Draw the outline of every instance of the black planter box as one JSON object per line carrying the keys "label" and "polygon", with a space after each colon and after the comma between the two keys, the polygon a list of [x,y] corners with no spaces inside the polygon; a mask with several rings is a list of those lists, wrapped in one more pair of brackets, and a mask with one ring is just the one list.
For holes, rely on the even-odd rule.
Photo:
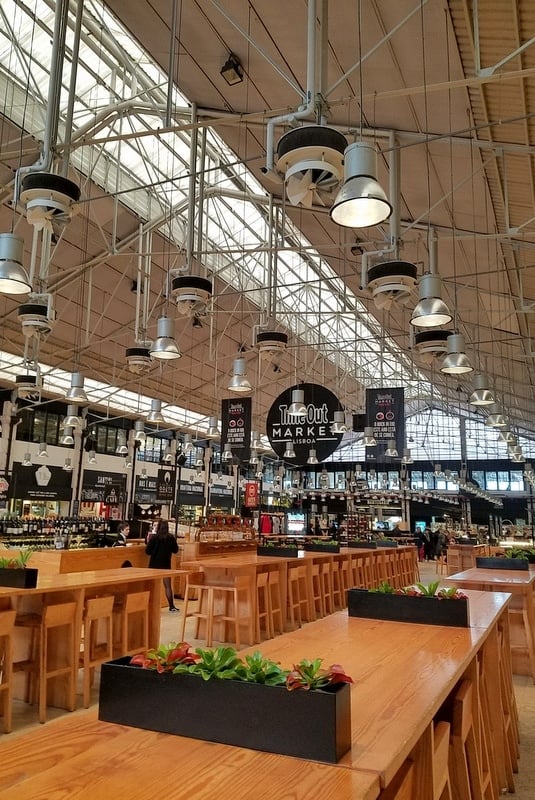
{"label": "black planter box", "polygon": [[271,547],[265,546],[258,546],[257,551],[257,556],[268,556],[279,557],[298,558],[298,547],[279,547],[275,546]]}
{"label": "black planter box", "polygon": [[327,691],[289,691],[284,687],[216,679],[206,681],[198,676],[156,672],[129,665],[130,657],[125,657],[102,664],[100,680],[99,719],[108,722],[247,748],[331,763],[336,763],[351,747],[350,684],[340,684]]}
{"label": "black planter box", "polygon": [[494,569],[513,570],[523,570],[527,571],[529,568],[529,563],[526,559],[518,558],[483,557],[476,557],[476,568]]}
{"label": "black planter box", "polygon": [[38,568],[0,568],[0,586],[16,588],[35,588],[37,584],[38,572]]}
{"label": "black planter box", "polygon": [[348,616],[412,623],[460,627],[469,627],[468,599],[442,599],[434,597],[419,597],[404,595],[385,594],[378,592],[370,592],[365,589],[349,589],[348,594]]}
{"label": "black planter box", "polygon": [[377,545],[375,541],[373,542],[362,541],[354,540],[348,540],[347,545],[350,548],[377,549]]}
{"label": "black planter box", "polygon": [[319,544],[305,543],[304,548],[305,552],[331,553],[340,553],[340,544],[331,545],[333,544],[324,544],[326,545]]}
{"label": "black planter box", "polygon": [[381,540],[377,540],[377,546],[380,547],[398,547],[398,542],[394,540],[382,539]]}

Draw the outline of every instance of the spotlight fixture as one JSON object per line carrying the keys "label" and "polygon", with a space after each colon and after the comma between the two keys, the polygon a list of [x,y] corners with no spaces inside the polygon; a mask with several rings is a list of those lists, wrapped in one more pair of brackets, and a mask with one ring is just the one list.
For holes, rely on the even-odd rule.
{"label": "spotlight fixture", "polygon": [[133,461],[131,457],[132,456],[126,455],[125,460],[124,458],[123,466],[126,470],[132,468],[133,464]]}
{"label": "spotlight fixture", "polygon": [[192,434],[185,432],[182,447],[182,451],[186,454],[190,453],[194,447]]}
{"label": "spotlight fixture", "polygon": [[233,363],[233,373],[230,381],[228,385],[228,390],[242,394],[247,394],[252,391],[252,387],[247,377],[245,359],[240,357],[235,359]]}
{"label": "spotlight fixture", "polygon": [[92,450],[88,452],[88,464],[93,464],[97,463],[96,454],[97,453],[93,450]]}
{"label": "spotlight fixture", "polygon": [[62,468],[64,471],[71,472],[73,469],[72,462],[70,457],[66,457]]}
{"label": "spotlight fixture", "polygon": [[159,360],[171,360],[180,358],[181,354],[177,344],[174,338],[174,322],[170,317],[161,316],[157,322],[157,337],[151,346],[150,351],[151,356]]}
{"label": "spotlight fixture", "polygon": [[233,457],[231,446],[230,444],[225,444],[224,447],[221,457],[221,461],[224,462],[228,462],[232,461]]}
{"label": "spotlight fixture", "polygon": [[220,73],[230,87],[243,81],[243,71],[241,63],[237,56],[231,53],[220,71]]}
{"label": "spotlight fixture", "polygon": [[31,455],[29,452],[25,452],[21,465],[25,467],[29,467],[32,466]]}
{"label": "spotlight fixture", "polygon": [[395,440],[391,439],[393,440],[388,440],[387,444],[387,448],[385,451],[385,456],[396,458],[400,456],[397,449]]}
{"label": "spotlight fixture", "polygon": [[48,457],[48,453],[47,444],[46,442],[43,442],[39,443],[37,455],[39,458]]}
{"label": "spotlight fixture", "polygon": [[162,404],[160,399],[151,399],[151,410],[147,416],[147,421],[158,424],[165,423],[165,420],[162,413],[161,408]]}
{"label": "spotlight fixture", "polygon": [[209,418],[207,434],[208,437],[216,437],[220,435],[218,424],[218,418],[214,416]]}
{"label": "spotlight fixture", "polygon": [[311,465],[319,463],[317,457],[315,448],[310,448],[309,451],[309,455],[307,460],[307,464],[311,464]]}
{"label": "spotlight fixture", "polygon": [[330,216],[336,224],[347,227],[359,228],[377,225],[386,220],[392,214],[392,205],[388,202],[385,192],[376,180],[376,151],[375,146],[364,142],[355,142],[347,146],[344,152],[344,182],[330,210]]}
{"label": "spotlight fixture", "polygon": [[25,294],[31,291],[31,286],[27,275],[22,265],[23,259],[24,241],[10,233],[2,233],[0,236],[0,292],[7,294]]}
{"label": "spotlight fixture", "polygon": [[304,402],[304,391],[300,389],[296,389],[292,391],[291,398],[291,403],[286,412],[288,417],[293,418],[305,416],[307,413],[307,408]]}
{"label": "spotlight fixture", "polygon": [[78,372],[72,373],[71,380],[71,386],[65,396],[69,404],[80,405],[88,404],[88,399],[84,387],[84,378],[82,374]]}
{"label": "spotlight fixture", "polygon": [[164,454],[162,459],[164,463],[174,463],[176,456],[176,450],[177,444],[175,439],[173,438],[166,447]]}
{"label": "spotlight fixture", "polygon": [[498,403],[494,403],[488,407],[489,415],[485,421],[485,425],[489,427],[500,428],[507,428],[509,423],[502,410]]}
{"label": "spotlight fixture", "polygon": [[464,337],[460,334],[451,334],[447,340],[447,354],[440,369],[442,373],[455,375],[468,373],[474,370],[470,363],[465,351],[465,344]]}
{"label": "spotlight fixture", "polygon": [[447,324],[452,320],[452,316],[446,304],[441,297],[442,283],[439,276],[431,273],[426,273],[419,279],[419,301],[413,311],[410,322],[414,326],[419,327],[432,328]]}
{"label": "spotlight fixture", "polygon": [[376,446],[377,442],[373,431],[373,427],[369,426],[364,428],[364,434],[363,443],[365,447],[369,447]]}
{"label": "spotlight fixture", "polygon": [[474,376],[474,390],[470,396],[469,403],[476,406],[485,406],[490,405],[496,401],[492,392],[489,388],[488,377],[482,374],[478,374]]}
{"label": "spotlight fixture", "polygon": [[285,446],[285,450],[283,454],[283,458],[285,458],[292,459],[296,457],[296,455],[292,441],[286,441]]}
{"label": "spotlight fixture", "polygon": [[202,322],[199,316],[194,314],[192,324],[193,329],[194,328],[203,328]]}
{"label": "spotlight fixture", "polygon": [[126,441],[126,434],[124,430],[120,429],[117,434],[117,446],[115,451],[117,455],[125,455],[128,453],[128,449]]}
{"label": "spotlight fixture", "polygon": [[66,415],[62,421],[61,426],[63,429],[68,427],[73,428],[82,428],[82,419],[78,416],[77,412],[76,405],[72,404],[68,404],[67,411]]}

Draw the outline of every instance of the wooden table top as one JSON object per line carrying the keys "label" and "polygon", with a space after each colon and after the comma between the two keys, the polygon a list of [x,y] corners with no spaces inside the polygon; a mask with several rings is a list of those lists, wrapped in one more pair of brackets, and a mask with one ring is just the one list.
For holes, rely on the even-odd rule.
{"label": "wooden table top", "polygon": [[505,610],[511,598],[510,594],[467,591],[471,607],[472,628],[458,628],[390,622],[350,617],[343,611],[310,623],[298,630],[265,642],[244,652],[257,651],[289,668],[299,659],[322,657],[325,668],[334,663],[341,664],[354,681],[351,691],[352,749],[340,760],[339,765],[378,773],[383,787],[388,784],[416,744],[440,707],[457,683],[488,636],[489,628]]}
{"label": "wooden table top", "polygon": [[0,586],[0,597],[5,596],[40,594],[44,592],[97,587],[149,580],[159,580],[164,577],[187,574],[190,570],[184,569],[176,570],[172,569],[168,570],[130,567],[126,568],[107,569],[53,574],[43,574],[39,573],[37,587],[32,589]]}
{"label": "wooden table top", "polygon": [[323,800],[375,800],[380,792],[378,776],[370,772],[345,769],[330,765],[100,722],[96,718],[96,709],[56,720],[23,736],[10,735],[2,740],[2,768],[0,772],[0,794],[3,800],[60,800],[68,796],[69,800],[130,800],[137,797],[167,797],[177,800],[272,800],[282,797],[303,800],[318,796]]}
{"label": "wooden table top", "polygon": [[474,568],[476,567],[451,575],[443,579],[449,583],[457,583],[466,587],[471,586],[477,588],[483,585],[496,585],[497,588],[504,587],[509,591],[514,591],[514,587],[523,587],[535,585],[535,570],[513,570]]}

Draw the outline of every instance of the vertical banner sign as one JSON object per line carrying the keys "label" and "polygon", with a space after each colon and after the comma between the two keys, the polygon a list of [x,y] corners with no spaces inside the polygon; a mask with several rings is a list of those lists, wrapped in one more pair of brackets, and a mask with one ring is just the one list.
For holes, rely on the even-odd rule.
{"label": "vertical banner sign", "polygon": [[233,456],[240,461],[247,461],[250,456],[250,444],[252,417],[252,398],[248,398],[226,399],[222,401],[222,410],[221,417],[222,421],[221,444],[222,452],[226,444],[230,444]]}
{"label": "vertical banner sign", "polygon": [[176,480],[175,467],[170,467],[168,468],[162,468],[158,469],[156,492],[156,498],[159,500],[163,500],[172,503],[174,499]]}
{"label": "vertical banner sign", "polygon": [[257,482],[245,482],[244,505],[248,508],[256,508],[258,505],[259,491],[259,487]]}
{"label": "vertical banner sign", "polygon": [[385,452],[389,440],[394,440],[400,457],[402,456],[405,438],[404,388],[400,387],[387,388],[366,389],[366,425],[372,427],[377,444],[375,447],[366,447],[366,460],[378,460],[395,463],[395,459],[385,456]]}

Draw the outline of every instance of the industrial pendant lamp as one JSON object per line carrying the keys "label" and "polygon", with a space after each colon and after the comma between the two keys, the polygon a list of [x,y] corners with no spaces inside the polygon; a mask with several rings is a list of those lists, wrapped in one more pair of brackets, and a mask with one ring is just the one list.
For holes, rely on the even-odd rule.
{"label": "industrial pendant lamp", "polygon": [[410,449],[405,448],[403,451],[402,464],[412,464],[413,462],[413,458],[412,458]]}
{"label": "industrial pendant lamp", "polygon": [[292,459],[296,457],[296,454],[294,448],[293,442],[291,440],[285,442],[285,450],[283,454],[283,458],[285,458]]}
{"label": "industrial pendant lamp", "polygon": [[307,464],[314,465],[312,464],[317,464],[319,463],[317,457],[315,448],[310,448],[309,451],[309,455],[307,460]]}
{"label": "industrial pendant lamp", "polygon": [[233,363],[233,373],[230,381],[228,385],[228,390],[242,394],[247,394],[252,391],[252,387],[247,377],[247,375],[245,359],[240,357],[235,359]]}
{"label": "industrial pendant lamp", "polygon": [[440,277],[434,274],[426,273],[419,279],[419,301],[413,311],[410,322],[414,326],[419,327],[432,328],[447,324],[452,320],[452,316],[446,304],[441,298],[442,284]]}
{"label": "industrial pendant lamp", "polygon": [[447,340],[447,354],[440,368],[441,372],[454,375],[465,374],[474,370],[470,363],[465,351],[465,344],[464,337],[460,334],[451,334]]}
{"label": "industrial pendant lamp", "polygon": [[10,233],[2,233],[0,236],[0,292],[13,295],[24,294],[30,292],[32,288],[25,270],[22,265],[24,245],[23,240]]}
{"label": "industrial pendant lamp", "polygon": [[372,426],[364,428],[364,434],[363,443],[365,447],[369,447],[376,446],[377,443],[374,434]]}
{"label": "industrial pendant lamp", "polygon": [[174,322],[170,317],[161,316],[157,322],[157,337],[150,348],[150,355],[159,360],[171,360],[180,358],[181,354],[178,346],[174,338]]}
{"label": "industrial pendant lamp", "polygon": [[61,424],[62,428],[70,427],[71,428],[82,428],[82,419],[78,416],[77,412],[76,405],[70,403],[67,408],[67,413]]}
{"label": "industrial pendant lamp", "polygon": [[259,460],[258,455],[256,449],[253,448],[250,455],[249,462],[250,465],[257,465]]}
{"label": "industrial pendant lamp", "polygon": [[187,454],[191,452],[194,447],[192,434],[188,433],[185,433],[184,436],[182,448],[182,451]]}
{"label": "industrial pendant lamp", "polygon": [[153,423],[159,424],[161,423],[166,423],[161,410],[161,399],[151,399],[151,410],[147,416],[147,421]]}
{"label": "industrial pendant lamp", "polygon": [[231,446],[228,442],[224,447],[221,457],[221,461],[224,462],[229,462],[233,460],[233,456]]}
{"label": "industrial pendant lamp", "polygon": [[59,439],[59,444],[62,445],[72,446],[74,444],[73,429],[70,427],[65,427],[63,433]]}
{"label": "industrial pendant lamp", "polygon": [[208,437],[216,437],[220,435],[218,424],[218,418],[214,416],[209,418],[207,434]]}
{"label": "industrial pendant lamp", "polygon": [[90,464],[94,464],[97,462],[96,455],[96,451],[92,450],[88,452],[88,463]]}
{"label": "industrial pendant lamp", "polygon": [[488,427],[501,428],[507,428],[509,423],[502,410],[498,403],[494,403],[488,407],[489,414],[484,424]]}
{"label": "industrial pendant lamp", "polygon": [[387,448],[385,451],[385,455],[389,457],[396,457],[396,459],[399,455],[398,451],[396,447],[396,442],[392,439],[393,440],[388,440],[387,444]]}
{"label": "industrial pendant lamp", "polygon": [[71,386],[65,396],[69,404],[80,405],[88,404],[88,399],[84,387],[84,378],[82,374],[78,372],[72,373],[71,380]]}
{"label": "industrial pendant lamp", "polygon": [[126,434],[124,430],[119,430],[117,436],[117,441],[116,454],[121,455],[125,455],[128,453],[128,449],[126,441]]}
{"label": "industrial pendant lamp", "polygon": [[21,465],[25,467],[29,467],[32,466],[31,455],[29,452],[25,452]]}
{"label": "industrial pendant lamp", "polygon": [[46,457],[48,457],[48,453],[47,444],[46,442],[40,442],[38,448],[37,456],[41,458]]}
{"label": "industrial pendant lamp", "polygon": [[385,192],[376,180],[376,150],[374,145],[359,141],[351,144],[344,150],[344,182],[330,210],[330,216],[336,224],[346,227],[359,228],[374,226],[379,224],[389,218],[393,209],[386,196]]}
{"label": "industrial pendant lamp", "polygon": [[71,472],[73,469],[72,462],[70,457],[66,457],[62,468],[64,471]]}
{"label": "industrial pendant lamp", "polygon": [[495,401],[494,395],[490,389],[487,376],[480,374],[476,374],[474,377],[474,390],[470,396],[469,403],[476,406],[485,406],[492,405]]}
{"label": "industrial pendant lamp", "polygon": [[304,391],[300,389],[292,390],[291,403],[287,410],[287,415],[292,418],[305,416],[307,413],[307,408],[304,402]]}
{"label": "industrial pendant lamp", "polygon": [[146,434],[144,428],[144,424],[143,420],[136,420],[134,423],[134,441],[141,443],[145,442],[146,438]]}
{"label": "industrial pendant lamp", "polygon": [[347,432],[347,426],[345,422],[345,415],[343,410],[339,411],[334,411],[334,417],[333,422],[330,427],[331,433],[343,433]]}
{"label": "industrial pendant lamp", "polygon": [[511,443],[516,442],[516,438],[514,434],[509,430],[503,429],[498,432],[498,441],[506,443]]}
{"label": "industrial pendant lamp", "polygon": [[170,440],[170,441],[166,447],[164,454],[162,459],[164,463],[174,463],[176,456],[176,450],[177,444],[174,438]]}

